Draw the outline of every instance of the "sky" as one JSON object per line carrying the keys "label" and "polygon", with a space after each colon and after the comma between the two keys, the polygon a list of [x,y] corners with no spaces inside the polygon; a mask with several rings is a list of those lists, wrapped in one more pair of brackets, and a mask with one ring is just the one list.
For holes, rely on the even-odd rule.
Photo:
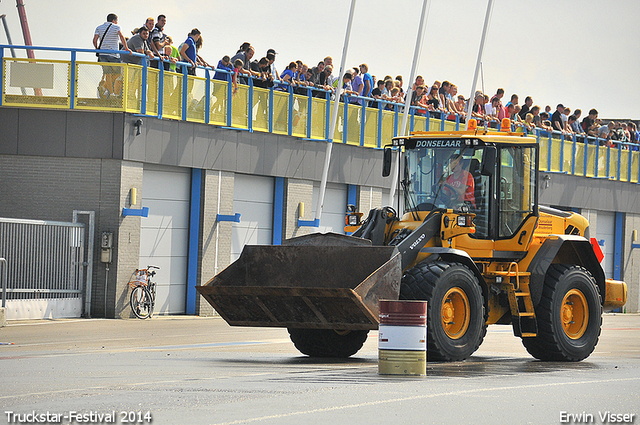
{"label": "sky", "polygon": [[[563,104],[573,109],[597,109],[601,118],[640,119],[640,37],[637,30],[640,19],[640,2],[636,0],[597,1],[593,0],[494,0],[482,63],[483,77],[476,87],[491,95],[500,87],[505,88],[505,98],[516,92],[522,104],[528,94],[539,106]],[[181,43],[193,27],[202,31],[204,43],[200,55],[214,66],[224,54],[233,55],[244,41],[249,41],[256,49],[256,58],[264,56],[270,47],[278,51],[276,65],[281,72],[290,61],[301,60],[311,67],[328,55],[334,58],[334,68],[340,65],[351,0],[295,1],[213,0],[165,1],[24,0],[33,44],[39,46],[91,48],[95,28],[104,22],[107,14],[116,13],[125,34],[142,25],[148,16],[167,15],[166,33]],[[378,77],[402,75],[407,86],[411,69],[423,0],[357,0],[346,64],[349,68],[367,62],[371,74]],[[470,95],[476,61],[488,0],[431,0],[417,72],[430,84],[435,80],[447,80],[457,85],[461,94]],[[15,0],[0,0],[0,15],[5,13],[11,37],[15,45],[24,45]],[[36,57],[61,58],[55,54],[36,51]],[[4,30],[0,28],[0,44],[8,43]],[[83,60],[96,60],[86,55]]]}

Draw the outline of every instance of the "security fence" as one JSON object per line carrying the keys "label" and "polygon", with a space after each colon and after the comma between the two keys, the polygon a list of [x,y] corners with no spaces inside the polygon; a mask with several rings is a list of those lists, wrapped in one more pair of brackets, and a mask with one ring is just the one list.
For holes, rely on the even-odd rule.
{"label": "security fence", "polygon": [[0,257],[6,258],[7,294],[7,318],[12,319],[24,318],[71,317],[79,317],[82,312],[84,285],[84,224],[45,221],[0,218]]}

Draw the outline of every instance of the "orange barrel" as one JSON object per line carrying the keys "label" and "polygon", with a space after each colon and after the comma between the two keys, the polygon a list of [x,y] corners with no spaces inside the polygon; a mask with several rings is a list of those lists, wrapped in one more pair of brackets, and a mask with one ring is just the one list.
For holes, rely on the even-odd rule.
{"label": "orange barrel", "polygon": [[408,375],[426,375],[426,301],[403,301],[379,300],[379,374]]}

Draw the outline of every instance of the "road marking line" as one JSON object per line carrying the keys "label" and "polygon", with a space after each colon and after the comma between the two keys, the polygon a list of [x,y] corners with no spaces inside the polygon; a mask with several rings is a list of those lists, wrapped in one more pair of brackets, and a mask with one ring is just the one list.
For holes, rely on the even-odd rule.
{"label": "road marking line", "polygon": [[334,411],[373,406],[377,405],[440,397],[446,396],[447,397],[476,393],[485,393],[489,391],[507,391],[525,389],[542,388],[546,388],[550,386],[557,386],[595,384],[614,382],[633,381],[640,381],[640,377],[628,378],[584,381],[577,382],[551,383],[502,387],[492,388],[486,388],[430,394],[367,402],[348,405],[314,409],[305,411],[292,412],[281,414],[265,416],[260,417],[213,424],[214,425],[233,425],[295,416]]}

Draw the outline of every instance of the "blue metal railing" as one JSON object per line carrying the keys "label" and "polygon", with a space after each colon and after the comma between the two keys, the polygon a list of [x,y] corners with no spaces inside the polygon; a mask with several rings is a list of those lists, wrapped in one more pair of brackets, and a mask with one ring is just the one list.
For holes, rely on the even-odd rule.
{"label": "blue metal railing", "polygon": [[[638,145],[626,142],[608,141],[597,138],[572,135],[568,136],[556,131],[549,132],[536,128],[531,135],[520,123],[513,123],[511,130],[517,130],[537,138],[545,160],[540,162],[542,171],[566,173],[588,177],[605,178],[636,183],[640,181],[640,165]],[[303,139],[307,140],[326,141],[335,137],[329,133],[332,92],[316,87],[294,87],[276,79],[268,90],[267,122],[257,130],[253,110],[256,93],[253,78],[248,78],[246,88],[246,119],[242,126],[234,125],[234,102],[244,102],[244,98],[234,96],[232,84],[232,72],[216,69],[215,71],[226,75],[226,98],[221,100],[226,102],[226,128],[237,130],[275,132],[274,113],[277,109],[274,100],[274,92],[287,94],[286,135],[298,135],[299,131],[294,130],[294,104],[305,103],[307,115],[301,118],[306,124]],[[342,110],[342,142],[370,148],[382,148],[387,142],[388,137],[398,135],[404,105],[384,100],[343,94]],[[117,53],[128,56],[128,51],[119,51],[49,47],[0,45],[0,71],[3,85],[0,106],[4,104],[7,84],[4,49],[29,49],[50,52],[64,52],[70,54],[69,69],[69,109],[77,108],[78,85],[77,64],[79,54],[91,54],[93,63],[108,66],[105,62],[96,63],[94,53]],[[149,93],[149,59],[139,52],[130,54],[143,59],[140,86],[139,114],[161,118],[166,115],[164,110],[165,90],[165,73],[163,65],[157,68],[158,92]],[[410,110],[409,131],[431,131],[436,124],[438,130],[460,130],[462,121],[460,115],[447,112],[431,112],[421,107],[411,106]],[[181,113],[176,118],[189,121],[189,90],[194,82],[194,77],[188,75],[189,63],[179,61],[175,65],[180,72],[181,100]],[[215,80],[211,75],[212,68],[198,66],[204,73],[204,114],[202,122],[211,124],[212,92]],[[324,102],[324,113],[314,118],[314,98]],[[157,100],[157,111],[150,111],[148,103],[149,95]],[[498,122],[483,123],[488,130],[499,131],[489,127],[500,127]],[[378,120],[374,128],[367,127],[368,116]],[[28,62],[46,62],[50,59],[19,59]],[[571,144],[570,159],[566,161],[569,156],[567,144]],[[637,163],[637,172],[634,171],[633,163]],[[130,110],[124,104],[120,109]],[[35,106],[47,107],[46,103]],[[319,136],[319,127],[324,129]],[[279,90],[283,85],[286,91]],[[615,154],[616,161],[611,161]]]}

